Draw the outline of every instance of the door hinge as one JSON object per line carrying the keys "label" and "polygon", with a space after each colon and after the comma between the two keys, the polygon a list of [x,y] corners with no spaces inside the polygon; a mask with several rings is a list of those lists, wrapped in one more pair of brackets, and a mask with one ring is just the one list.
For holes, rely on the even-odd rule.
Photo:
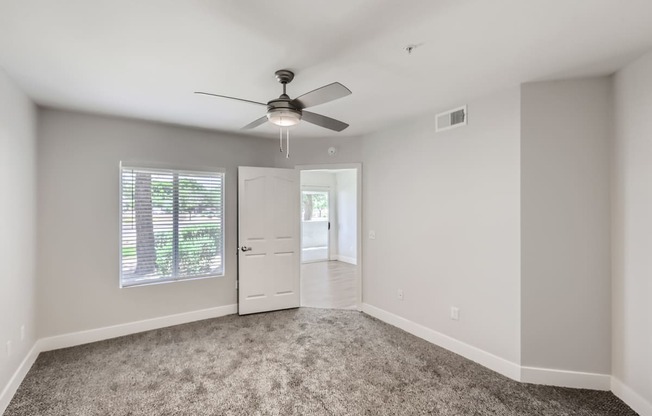
{"label": "door hinge", "polygon": [[329,220],[328,225],[328,230],[332,229],[331,228],[331,224]]}

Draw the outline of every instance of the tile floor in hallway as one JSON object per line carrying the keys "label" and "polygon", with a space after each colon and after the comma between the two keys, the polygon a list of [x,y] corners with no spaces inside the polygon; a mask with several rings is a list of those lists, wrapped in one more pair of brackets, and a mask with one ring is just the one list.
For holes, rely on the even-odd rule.
{"label": "tile floor in hallway", "polygon": [[301,292],[302,306],[307,307],[327,308],[336,309],[356,309],[357,295],[356,275],[358,266],[343,262],[337,261],[325,261],[321,262],[307,263],[301,265]]}

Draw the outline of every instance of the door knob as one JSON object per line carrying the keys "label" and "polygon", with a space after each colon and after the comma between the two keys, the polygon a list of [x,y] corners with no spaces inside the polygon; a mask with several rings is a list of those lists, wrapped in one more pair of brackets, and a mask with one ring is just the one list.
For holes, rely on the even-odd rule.
{"label": "door knob", "polygon": [[251,247],[243,246],[242,245],[241,250],[244,252],[253,250],[252,249]]}

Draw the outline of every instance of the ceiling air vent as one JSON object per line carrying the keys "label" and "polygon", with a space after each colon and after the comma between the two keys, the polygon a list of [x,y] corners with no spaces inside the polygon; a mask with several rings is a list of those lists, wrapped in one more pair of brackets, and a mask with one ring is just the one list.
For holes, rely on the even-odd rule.
{"label": "ceiling air vent", "polygon": [[462,126],[467,125],[467,107],[463,106],[458,108],[441,113],[436,115],[436,132],[439,132]]}

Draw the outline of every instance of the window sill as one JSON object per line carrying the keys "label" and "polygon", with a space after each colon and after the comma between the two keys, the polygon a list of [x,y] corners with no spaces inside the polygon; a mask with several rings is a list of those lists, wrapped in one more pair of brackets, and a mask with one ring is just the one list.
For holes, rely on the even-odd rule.
{"label": "window sill", "polygon": [[166,279],[158,279],[149,281],[143,280],[145,281],[136,282],[128,284],[123,284],[121,281],[119,287],[122,289],[136,288],[146,286],[159,285],[171,283],[175,283],[192,281],[203,280],[225,277],[225,273],[217,275],[212,275],[200,276],[188,278],[174,279],[170,278]]}

